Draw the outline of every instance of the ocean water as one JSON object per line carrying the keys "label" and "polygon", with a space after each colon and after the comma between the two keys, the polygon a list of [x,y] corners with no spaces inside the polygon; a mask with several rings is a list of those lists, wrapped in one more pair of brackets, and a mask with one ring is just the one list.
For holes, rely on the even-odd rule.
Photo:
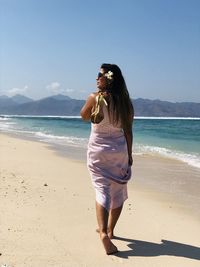
{"label": "ocean water", "polygon": [[[133,153],[140,155],[146,154],[155,155],[177,159],[195,167],[200,168],[200,118],[135,118],[133,128],[134,141],[133,144]],[[84,122],[80,117],[56,116],[6,116],[0,116],[0,132],[5,132],[14,133],[19,135],[33,138],[39,141],[45,142],[56,145],[60,145],[67,148],[73,149],[73,147],[86,149],[90,133],[90,122]]]}

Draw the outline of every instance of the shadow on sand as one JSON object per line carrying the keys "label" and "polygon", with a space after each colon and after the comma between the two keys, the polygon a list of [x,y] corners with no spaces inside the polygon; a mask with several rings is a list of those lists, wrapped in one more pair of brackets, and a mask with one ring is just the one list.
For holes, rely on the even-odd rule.
{"label": "shadow on sand", "polygon": [[127,242],[131,242],[128,244],[129,250],[120,252],[117,253],[116,256],[122,258],[127,258],[132,256],[136,256],[151,257],[165,255],[181,257],[183,257],[196,260],[200,260],[200,247],[197,247],[181,243],[165,240],[161,240],[160,244],[150,242],[131,239],[119,237],[116,236],[115,239]]}

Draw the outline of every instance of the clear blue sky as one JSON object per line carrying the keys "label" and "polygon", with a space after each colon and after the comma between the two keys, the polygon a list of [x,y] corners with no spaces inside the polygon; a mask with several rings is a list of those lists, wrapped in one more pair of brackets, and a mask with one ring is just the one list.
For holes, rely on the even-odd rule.
{"label": "clear blue sky", "polygon": [[124,75],[131,97],[167,100],[175,102],[188,101],[200,102],[200,0],[97,0],[0,0],[0,94],[12,95],[19,93],[37,99],[54,94],[60,93],[68,95],[73,98],[85,99],[89,93],[96,90],[96,74],[102,62],[119,64]]}

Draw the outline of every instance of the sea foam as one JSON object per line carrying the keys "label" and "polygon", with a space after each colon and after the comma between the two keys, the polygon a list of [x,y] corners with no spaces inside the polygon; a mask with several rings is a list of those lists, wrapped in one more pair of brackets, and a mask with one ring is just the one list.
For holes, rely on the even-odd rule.
{"label": "sea foam", "polygon": [[178,151],[162,147],[152,146],[145,145],[141,145],[135,144],[135,149],[134,154],[139,155],[149,154],[150,155],[158,155],[181,161],[186,163],[191,166],[198,168],[200,168],[200,155],[196,153],[190,154],[192,153],[185,153],[181,151]]}

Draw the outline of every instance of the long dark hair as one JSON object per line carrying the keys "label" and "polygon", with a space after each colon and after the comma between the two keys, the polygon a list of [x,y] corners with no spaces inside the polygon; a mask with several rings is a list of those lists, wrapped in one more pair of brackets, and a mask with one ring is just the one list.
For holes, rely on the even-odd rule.
{"label": "long dark hair", "polygon": [[111,82],[109,82],[107,88],[112,98],[113,106],[113,119],[116,124],[120,121],[123,129],[127,130],[130,128],[134,114],[134,110],[124,78],[120,69],[117,65],[104,63],[100,66],[104,71],[106,73],[110,71],[113,73],[112,78],[113,78]]}

